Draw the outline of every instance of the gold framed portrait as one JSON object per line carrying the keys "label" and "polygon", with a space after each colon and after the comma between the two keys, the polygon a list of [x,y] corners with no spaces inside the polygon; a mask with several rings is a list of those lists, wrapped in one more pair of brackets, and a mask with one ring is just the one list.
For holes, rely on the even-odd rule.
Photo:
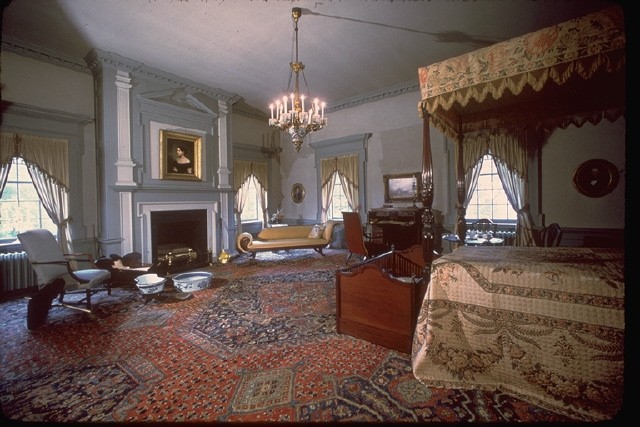
{"label": "gold framed portrait", "polygon": [[160,130],[160,178],[167,180],[180,180],[201,181],[202,177],[202,137],[198,135],[194,135],[165,130]]}
{"label": "gold framed portrait", "polygon": [[610,193],[617,187],[620,177],[619,172],[615,165],[608,161],[603,159],[591,159],[580,164],[575,170],[573,176],[573,184],[577,191],[585,196],[595,198],[602,197]]}
{"label": "gold framed portrait", "polygon": [[305,190],[304,186],[300,183],[296,183],[292,185],[291,196],[294,203],[299,204],[304,200],[305,196]]}

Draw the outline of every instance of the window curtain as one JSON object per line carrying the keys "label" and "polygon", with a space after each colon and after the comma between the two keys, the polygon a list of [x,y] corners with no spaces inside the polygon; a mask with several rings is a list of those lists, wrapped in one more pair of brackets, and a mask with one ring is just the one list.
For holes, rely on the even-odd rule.
{"label": "window curtain", "polygon": [[254,174],[253,177],[256,187],[259,191],[260,195],[260,202],[262,207],[263,221],[263,228],[268,224],[269,218],[268,210],[267,189],[259,183],[260,182]]}
{"label": "window curtain", "polygon": [[[465,212],[476,188],[478,180],[483,163],[483,157],[488,148],[486,143],[484,141],[476,139],[465,139],[463,151],[463,166],[465,173],[465,195],[464,204]],[[455,158],[459,158],[459,145],[455,143]],[[454,233],[458,236],[458,224],[456,220],[454,228]]]}
{"label": "window curtain", "polygon": [[465,203],[466,208],[477,185],[478,178],[482,164],[482,157],[486,154],[491,154],[494,159],[499,177],[502,183],[509,202],[517,214],[515,246],[535,246],[533,234],[533,222],[530,212],[526,187],[528,173],[526,143],[525,134],[508,134],[504,133],[494,134],[480,133],[472,137],[465,138],[464,144],[463,163],[466,172],[465,177],[466,192]]}
{"label": "window curtain", "polygon": [[349,206],[353,212],[359,212],[360,208],[359,201],[359,185],[358,162],[358,155],[357,154],[338,157],[321,159],[321,201],[322,205],[321,210],[321,221],[325,223],[328,218],[328,208],[331,202],[336,176],[340,177],[339,178]]}
{"label": "window curtain", "polygon": [[19,156],[20,150],[19,145],[20,139],[19,135],[4,133],[0,133],[0,198],[2,195],[7,182],[13,159]]}
{"label": "window curtain", "polygon": [[1,133],[0,138],[0,158],[2,162],[0,166],[0,187],[4,190],[13,158],[18,156],[23,158],[33,181],[38,195],[49,216],[58,227],[57,238],[64,253],[73,253],[72,241],[68,225],[71,220],[69,215],[68,192],[69,175],[68,170],[68,141],[64,139],[47,138],[30,135],[22,135]]}
{"label": "window curtain", "polygon": [[[337,174],[334,172],[325,178],[323,177],[321,189],[321,220],[323,223],[327,221],[328,213],[328,208],[331,202],[335,181]],[[322,168],[324,173],[324,166],[325,160],[329,163],[332,159],[322,159],[321,162]]]}
{"label": "window curtain", "polygon": [[347,200],[348,205],[353,212],[360,212],[359,197],[359,185],[358,162],[358,155],[350,155],[337,158],[337,172],[341,180],[341,185]]}
{"label": "window curtain", "polygon": [[2,197],[3,192],[7,182],[12,163],[11,161],[7,162],[4,162],[0,163],[0,197]]}
{"label": "window curtain", "polygon": [[233,174],[235,189],[234,212],[236,217],[237,235],[242,234],[242,223],[241,216],[247,196],[246,185],[252,177],[256,180],[256,185],[260,192],[260,198],[263,209],[263,225],[268,224],[268,208],[267,203],[268,181],[268,168],[266,163],[238,160],[234,160],[234,165]]}
{"label": "window curtain", "polygon": [[530,211],[527,192],[528,170],[527,165],[526,134],[511,135],[501,134],[493,136],[490,140],[490,149],[494,156],[498,174],[510,203],[517,215],[515,246],[535,246],[535,242],[533,230],[533,221]]}

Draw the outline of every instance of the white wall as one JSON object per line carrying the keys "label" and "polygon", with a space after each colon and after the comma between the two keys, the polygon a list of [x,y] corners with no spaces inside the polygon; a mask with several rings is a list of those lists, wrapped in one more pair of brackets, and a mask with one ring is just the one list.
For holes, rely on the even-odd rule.
{"label": "white wall", "polygon": [[583,162],[590,159],[599,158],[610,161],[622,172],[625,168],[625,119],[621,118],[613,123],[604,120],[596,126],[588,123],[579,128],[572,126],[565,130],[560,130],[551,134],[542,151],[542,192],[544,196],[542,206],[546,224],[556,222],[562,225],[580,228],[625,228],[625,173],[620,174],[620,181],[616,189],[608,195],[598,198],[591,198],[581,194],[574,188],[572,179],[575,169]]}
{"label": "white wall", "polygon": [[[317,172],[315,168],[314,150],[310,147],[309,142],[327,140],[357,134],[371,133],[367,146],[367,164],[366,173],[367,181],[365,210],[382,206],[384,202],[383,174],[417,172],[422,170],[422,120],[419,116],[417,108],[420,95],[417,91],[338,111],[328,115],[328,123],[325,129],[311,134],[306,137],[300,152],[296,153],[293,145],[288,137],[283,137],[283,192],[285,196],[282,205],[287,218],[297,219],[301,215],[306,219],[320,218],[317,205]],[[432,149],[434,153],[434,171],[436,183],[447,186],[446,162],[442,160],[446,155],[443,135],[432,130]],[[297,205],[292,202],[290,195],[291,186],[297,182],[303,183],[307,192],[304,203]],[[441,210],[446,209],[447,196],[445,191],[437,190],[433,208]]]}
{"label": "white wall", "polygon": [[[60,112],[74,115],[85,116],[91,120],[95,118],[94,105],[93,77],[89,72],[85,73],[57,66],[2,50],[0,54],[0,63],[2,86],[2,101],[36,107],[56,114]],[[82,169],[82,207],[84,224],[71,224],[75,230],[84,230],[85,236],[74,236],[74,238],[93,237],[98,227],[97,196],[96,153],[95,141],[96,137],[95,123],[91,121],[80,129],[84,142],[82,149],[81,165],[70,165]],[[3,125],[3,131],[34,132],[27,124],[28,118],[22,128],[8,129]],[[37,131],[37,133],[46,136],[47,129]]]}
{"label": "white wall", "polygon": [[[283,150],[282,161],[284,199],[282,205],[287,218],[296,219],[301,215],[308,220],[319,218],[317,203],[317,172],[315,168],[314,150],[309,146],[309,142],[339,138],[354,134],[371,133],[367,149],[367,165],[366,210],[382,206],[384,202],[383,174],[422,171],[422,120],[418,114],[419,92],[414,92],[361,105],[329,114],[327,127],[306,137],[300,152],[296,153],[288,136],[283,136]],[[558,221],[563,227],[588,228],[624,228],[625,193],[624,172],[617,190],[602,198],[593,199],[582,195],[573,188],[572,179],[573,172],[580,163],[591,158],[605,158],[623,170],[625,166],[625,121],[623,117],[614,123],[604,121],[596,126],[587,123],[581,128],[571,127],[565,130],[557,130],[550,135],[542,150],[541,188],[544,223],[537,221],[536,227]],[[445,225],[453,225],[456,215],[455,207],[456,199],[454,157],[454,145],[438,131],[431,128],[434,175],[434,208],[443,212]],[[291,186],[298,181],[306,187],[305,203],[298,205],[292,203],[290,195]]]}
{"label": "white wall", "polygon": [[44,108],[72,113],[94,116],[93,79],[91,73],[82,73],[25,57],[8,52],[2,51],[0,55],[2,69],[2,100],[30,105],[35,105]]}
{"label": "white wall", "polygon": [[[416,91],[328,114],[328,124],[325,129],[307,136],[299,153],[296,153],[288,135],[280,135],[269,130],[261,120],[233,115],[233,143],[263,145],[282,145],[283,151],[277,159],[276,172],[282,175],[281,205],[287,218],[313,220],[320,217],[317,204],[317,174],[313,149],[309,146],[310,142],[339,138],[356,134],[371,133],[367,151],[367,165],[366,210],[383,205],[383,174],[420,171],[422,167],[422,120],[418,114],[419,92]],[[553,132],[542,151],[542,212],[546,217],[546,223],[557,222],[567,227],[624,228],[625,176],[623,172],[619,187],[611,194],[602,198],[592,199],[580,194],[572,187],[572,174],[579,163],[592,158],[605,158],[624,170],[625,156],[625,119],[620,119],[615,123],[603,122],[596,126],[588,124],[579,129],[572,127],[566,130]],[[93,80],[91,75],[71,70],[3,51],[0,57],[2,73],[2,100],[58,111],[94,117]],[[453,157],[453,147],[439,132],[431,129],[435,190],[434,208],[442,211],[451,218],[455,213],[455,183],[450,179],[448,165]],[[90,238],[98,216],[96,212],[95,129],[92,123],[83,128],[85,144],[82,158],[84,210],[85,227]],[[291,186],[297,182],[302,183],[307,191],[303,204],[293,204],[290,196]]]}

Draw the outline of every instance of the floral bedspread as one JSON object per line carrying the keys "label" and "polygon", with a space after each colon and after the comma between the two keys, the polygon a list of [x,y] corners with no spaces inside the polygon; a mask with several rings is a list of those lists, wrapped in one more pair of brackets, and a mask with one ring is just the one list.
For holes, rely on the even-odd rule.
{"label": "floral bedspread", "polygon": [[453,252],[434,260],[430,284],[421,309],[413,342],[412,359],[413,372],[417,379],[429,386],[456,388],[498,389],[577,419],[592,421],[612,419],[622,408],[624,380],[625,293],[624,270],[624,251],[620,249],[515,247],[460,247]]}

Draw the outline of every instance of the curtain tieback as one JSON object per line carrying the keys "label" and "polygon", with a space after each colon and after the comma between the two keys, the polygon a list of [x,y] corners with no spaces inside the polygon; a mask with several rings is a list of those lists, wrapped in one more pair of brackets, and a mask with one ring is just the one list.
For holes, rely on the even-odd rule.
{"label": "curtain tieback", "polygon": [[68,224],[72,222],[72,217],[69,217],[63,220],[58,224],[58,228],[66,227]]}

